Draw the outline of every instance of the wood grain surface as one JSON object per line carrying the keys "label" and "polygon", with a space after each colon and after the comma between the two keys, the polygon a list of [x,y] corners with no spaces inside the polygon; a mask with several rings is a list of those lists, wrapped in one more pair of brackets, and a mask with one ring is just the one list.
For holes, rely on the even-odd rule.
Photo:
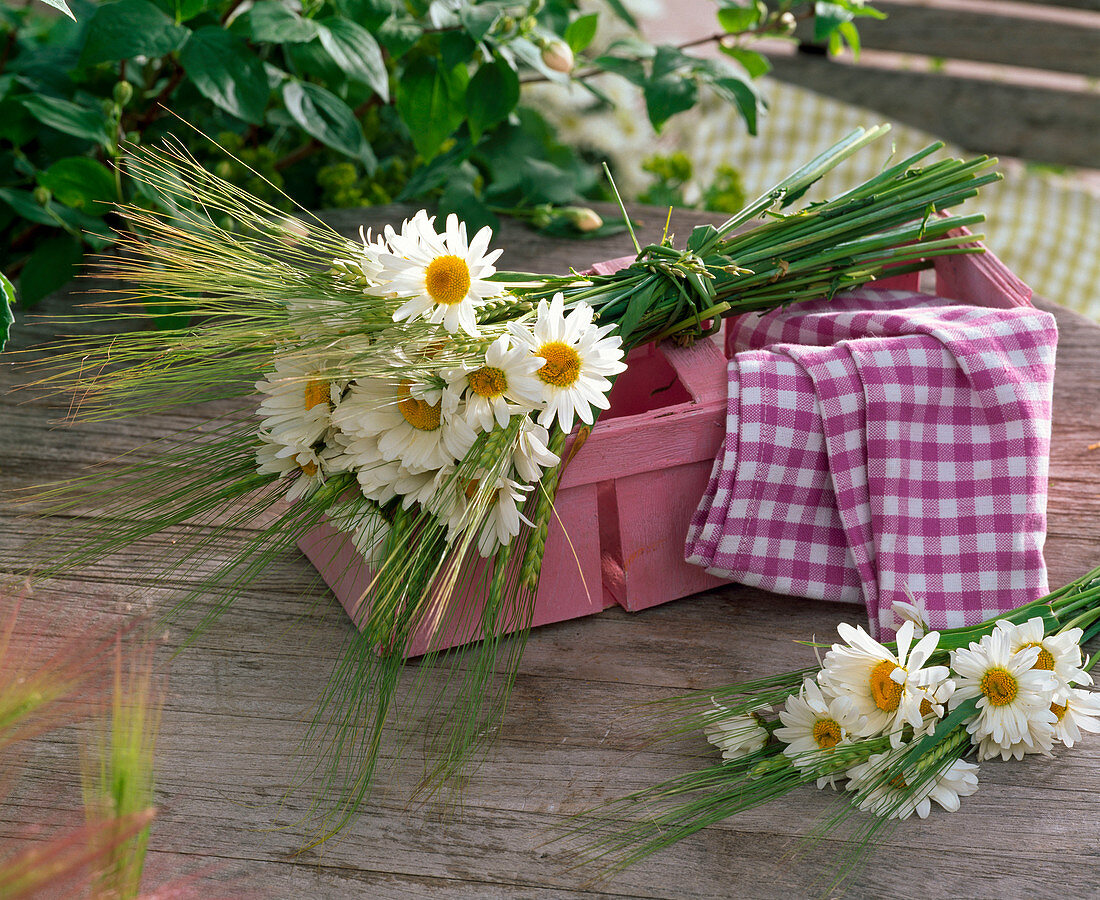
{"label": "wood grain surface", "polygon": [[802,22],[795,33],[808,53],[791,54],[785,45],[769,49],[773,77],[834,99],[865,107],[974,151],[1050,164],[1095,169],[1100,155],[1100,106],[1097,79],[1100,74],[1100,10],[1094,0],[1014,0],[884,0],[876,7],[886,14],[885,19],[857,18],[862,52],[858,58],[826,58],[815,43],[812,22]]}
{"label": "wood grain surface", "polygon": [[[414,763],[385,773],[372,802],[342,837],[319,850],[302,853],[295,823],[306,811],[307,793],[283,794],[291,780],[304,723],[352,626],[300,554],[278,559],[217,624],[167,664],[169,683],[158,752],[158,818],[153,829],[147,887],[187,873],[199,876],[200,895],[288,898],[799,898],[819,895],[831,861],[851,848],[838,839],[807,846],[799,840],[835,803],[830,793],[807,789],[707,830],[604,882],[570,866],[569,845],[552,840],[566,816],[701,765],[710,758],[701,736],[653,745],[641,740],[639,703],[810,663],[813,655],[796,640],[831,636],[840,620],[861,621],[862,609],[782,597],[733,586],[634,614],[616,608],[594,617],[540,628],[530,638],[510,708],[490,757],[464,781],[460,806],[409,805],[417,747],[388,746],[383,752]],[[1082,898],[1095,896],[1100,873],[1100,736],[1087,736],[1082,745],[1048,759],[982,764],[980,790],[953,815],[941,811],[893,830],[842,894],[866,898]],[[28,517],[9,492],[79,472],[86,463],[109,459],[171,430],[200,423],[218,404],[128,422],[57,428],[65,403],[8,388],[25,379],[8,357],[0,377],[0,572],[17,572],[27,559],[29,542],[75,520]],[[1100,451],[1088,448],[1100,440],[1100,327],[1068,311],[1051,307],[1062,327],[1056,380],[1047,554],[1052,586],[1061,584],[1100,561]],[[72,575],[35,585],[24,605],[26,625],[57,636],[121,621],[136,608],[163,608],[182,585],[150,577],[155,541]],[[52,732],[30,743],[0,805],[0,849],[79,821],[79,728]],[[589,243],[548,240],[507,222],[498,240],[506,268],[557,271],[628,252],[625,237]],[[405,210],[390,208],[332,215],[344,230],[398,219]],[[14,346],[39,345],[65,329],[50,322],[19,321]],[[82,290],[73,286],[46,301],[45,313],[67,312]],[[647,237],[658,234],[664,215],[643,209]],[[697,215],[676,214],[674,224],[683,240]],[[166,651],[178,648],[184,634],[176,628],[167,634]],[[17,581],[7,580],[5,592],[24,592]]]}

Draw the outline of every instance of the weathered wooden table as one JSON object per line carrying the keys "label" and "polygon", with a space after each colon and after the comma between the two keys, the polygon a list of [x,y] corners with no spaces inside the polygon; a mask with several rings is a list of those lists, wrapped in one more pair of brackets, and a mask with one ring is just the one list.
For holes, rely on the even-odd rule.
{"label": "weathered wooden table", "polygon": [[[821,890],[820,878],[845,845],[835,839],[802,849],[798,838],[832,807],[832,795],[808,789],[711,828],[603,883],[590,883],[591,872],[568,871],[564,847],[547,841],[565,816],[696,767],[710,756],[701,737],[645,747],[636,740],[637,703],[806,664],[810,653],[795,640],[833,635],[837,622],[862,620],[862,609],[781,597],[734,586],[635,614],[613,609],[601,615],[539,629],[530,638],[503,731],[489,762],[469,776],[460,808],[450,814],[406,805],[413,774],[382,778],[374,801],[340,840],[297,856],[298,836],[288,826],[304,812],[305,796],[279,800],[293,773],[295,743],[351,626],[345,614],[298,554],[277,560],[217,625],[172,662],[158,752],[158,815],[150,844],[148,884],[188,871],[206,878],[201,892],[283,898],[374,897],[804,897]],[[1048,759],[982,765],[980,790],[956,813],[909,821],[892,832],[846,889],[851,897],[1094,897],[1100,876],[1100,736],[1087,736],[1082,744]],[[1100,449],[1088,449],[1100,439],[1100,327],[1052,305],[1061,327],[1056,384],[1047,553],[1052,585],[1060,585],[1100,561]],[[0,366],[0,489],[7,491],[78,473],[85,463],[104,460],[173,428],[201,420],[201,408],[124,424],[54,428],[62,403],[6,391],[21,376],[9,365]],[[47,614],[57,633],[123,619],[135,604],[164,604],[175,587],[144,576],[141,552],[132,552],[78,575],[36,585],[24,609]],[[0,809],[0,848],[34,827],[73,824],[80,819],[78,735],[68,728],[35,740]],[[627,252],[626,237],[587,243],[549,240],[508,224],[497,238],[507,268],[558,271]],[[0,509],[0,573],[19,570],[28,540],[65,523],[21,517],[6,497]],[[48,321],[19,323],[13,346],[43,343],[62,329]],[[45,312],[65,312],[80,296],[75,286],[46,302]],[[366,225],[399,218],[402,209],[364,212]],[[659,232],[664,216],[642,212],[649,239]],[[347,210],[332,218],[350,233],[362,220]],[[673,226],[684,238],[695,216],[676,215]]]}

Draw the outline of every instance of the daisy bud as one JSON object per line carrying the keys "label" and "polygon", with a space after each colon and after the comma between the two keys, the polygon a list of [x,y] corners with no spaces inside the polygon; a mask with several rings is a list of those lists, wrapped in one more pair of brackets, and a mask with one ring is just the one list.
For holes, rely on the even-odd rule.
{"label": "daisy bud", "polygon": [[121,107],[126,107],[133,98],[134,90],[132,84],[125,80],[116,83],[113,89],[113,97],[117,105]]}
{"label": "daisy bud", "polygon": [[293,216],[285,216],[279,224],[280,237],[283,242],[289,246],[295,246],[305,239],[309,237],[309,231],[305,223]]}
{"label": "daisy bud", "polygon": [[569,221],[579,232],[586,233],[597,230],[603,226],[603,220],[594,210],[584,207],[567,207],[563,211]]}
{"label": "daisy bud", "polygon": [[551,70],[563,73],[569,73],[574,65],[574,55],[570,47],[562,40],[556,38],[546,42],[542,50],[542,61]]}

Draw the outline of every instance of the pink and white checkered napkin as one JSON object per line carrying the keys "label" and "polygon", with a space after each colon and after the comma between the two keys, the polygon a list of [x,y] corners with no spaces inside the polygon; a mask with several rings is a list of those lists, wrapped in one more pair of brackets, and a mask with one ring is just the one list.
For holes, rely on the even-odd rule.
{"label": "pink and white checkered napkin", "polygon": [[687,536],[686,557],[718,576],[781,593],[820,599],[864,601],[875,634],[891,633],[899,624],[891,604],[915,597],[933,628],[972,624],[1036,598],[1048,590],[1043,556],[1056,328],[1053,316],[1025,305],[993,310],[908,291],[863,290],[758,316],[744,316],[732,325],[726,436]]}

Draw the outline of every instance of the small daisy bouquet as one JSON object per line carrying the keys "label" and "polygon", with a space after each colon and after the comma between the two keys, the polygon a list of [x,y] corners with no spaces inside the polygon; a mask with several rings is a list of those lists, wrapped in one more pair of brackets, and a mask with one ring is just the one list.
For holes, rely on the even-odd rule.
{"label": "small daisy bouquet", "polygon": [[[1100,694],[1079,687],[1093,683],[1081,646],[1100,632],[1100,571],[1098,567],[1060,590],[982,625],[936,632],[928,630],[916,605],[895,604],[895,613],[903,619],[894,642],[877,642],[862,627],[839,624],[840,642],[831,645],[817,666],[723,688],[705,697],[680,698],[658,704],[667,735],[701,732],[721,753],[721,763],[625,797],[583,816],[575,832],[593,836],[592,853],[616,871],[714,822],[776,798],[806,783],[844,791],[840,812],[823,822],[812,836],[820,837],[862,810],[874,815],[855,827],[857,844],[863,847],[890,822],[929,815],[933,803],[951,812],[978,789],[978,763],[999,758],[1021,760],[1030,753],[1051,756],[1055,744],[1073,747],[1085,732],[1100,733]],[[622,818],[643,803],[649,817],[623,826]]]}
{"label": "small daisy bouquet", "polygon": [[[466,655],[453,655],[455,677],[446,697],[436,697],[427,783],[436,783],[462,766],[500,720],[531,613],[560,470],[587,428],[609,404],[607,395],[631,348],[664,337],[688,342],[714,330],[721,317],[832,294],[880,276],[921,268],[937,254],[977,252],[959,230],[982,217],[940,215],[998,177],[986,159],[923,162],[939,145],[897,163],[855,190],[790,214],[781,211],[833,167],[886,132],[857,130],[721,225],[697,227],[680,250],[667,235],[614,274],[536,275],[499,271],[488,227],[470,237],[463,223],[418,212],[400,225],[350,241],[307,213],[291,218],[206,171],[178,147],[134,151],[127,164],[153,204],[125,206],[121,253],[106,263],[105,274],[117,280],[99,320],[136,318],[152,306],[175,327],[78,338],[47,361],[54,371],[43,381],[75,393],[74,411],[84,419],[116,419],[203,401],[238,401],[138,461],[49,490],[55,512],[91,502],[101,512],[92,529],[76,524],[59,562],[43,570],[97,560],[135,541],[172,534],[153,576],[189,576],[179,610],[199,609],[204,628],[262,573],[267,562],[325,521],[351,537],[374,571],[363,618],[317,709],[309,740],[328,749],[321,764],[338,827],[366,797],[394,701],[404,654],[416,634],[441,635],[458,617],[474,615],[482,641]],[[505,646],[502,634],[519,630],[519,638]]]}

